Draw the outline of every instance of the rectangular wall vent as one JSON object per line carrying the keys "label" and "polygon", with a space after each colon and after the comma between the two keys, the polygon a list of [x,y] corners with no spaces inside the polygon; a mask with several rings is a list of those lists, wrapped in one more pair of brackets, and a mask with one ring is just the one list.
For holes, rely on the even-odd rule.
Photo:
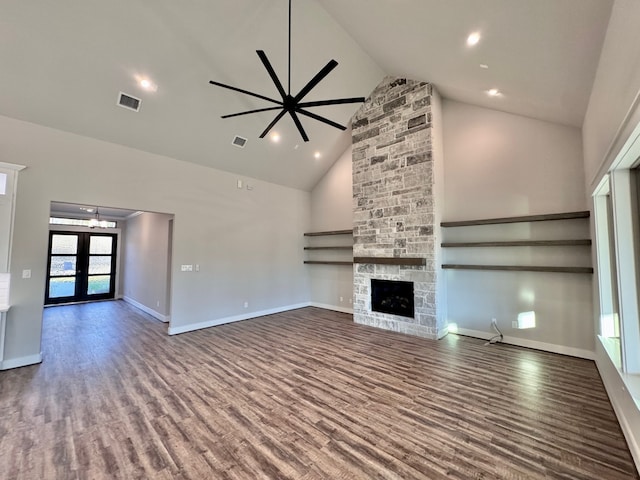
{"label": "rectangular wall vent", "polygon": [[240,148],[244,148],[247,142],[247,139],[236,135],[231,143],[235,146]]}
{"label": "rectangular wall vent", "polygon": [[125,108],[138,112],[140,109],[141,104],[141,100],[130,95],[120,92],[118,99],[118,105]]}

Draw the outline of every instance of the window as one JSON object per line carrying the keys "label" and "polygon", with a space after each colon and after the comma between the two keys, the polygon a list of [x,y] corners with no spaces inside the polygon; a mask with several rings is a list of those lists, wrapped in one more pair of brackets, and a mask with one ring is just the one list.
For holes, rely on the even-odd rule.
{"label": "window", "polygon": [[621,371],[632,374],[640,374],[640,274],[640,205],[638,201],[640,194],[640,171],[628,168],[615,168],[603,180],[594,195],[594,202],[600,312],[600,336],[603,345],[614,363]]}
{"label": "window", "polygon": [[[68,218],[54,217],[50,217],[49,223],[52,225],[66,225],[75,226],[92,227],[91,220],[87,219],[78,219]],[[101,224],[100,228],[117,228],[117,222],[113,221],[105,221],[101,220],[101,222],[104,222],[104,225]]]}
{"label": "window", "polygon": [[616,262],[614,247],[615,243],[613,223],[613,206],[610,191],[609,177],[607,177],[594,197],[594,207],[596,231],[596,248],[598,271],[600,313],[599,317],[600,323],[598,332],[601,337],[604,346],[616,367],[622,368],[622,358],[618,296]]}

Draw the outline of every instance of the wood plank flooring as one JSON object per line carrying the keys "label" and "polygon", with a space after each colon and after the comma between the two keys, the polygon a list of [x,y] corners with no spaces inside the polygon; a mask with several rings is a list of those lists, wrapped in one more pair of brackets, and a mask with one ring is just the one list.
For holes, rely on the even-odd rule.
{"label": "wood plank flooring", "polygon": [[45,310],[43,342],[44,364],[0,373],[0,479],[337,479],[551,479],[610,480],[639,478],[593,362],[504,345],[484,346],[482,341],[450,335],[439,343],[353,324],[350,315],[309,308],[170,337],[164,325],[121,301],[49,308]]}

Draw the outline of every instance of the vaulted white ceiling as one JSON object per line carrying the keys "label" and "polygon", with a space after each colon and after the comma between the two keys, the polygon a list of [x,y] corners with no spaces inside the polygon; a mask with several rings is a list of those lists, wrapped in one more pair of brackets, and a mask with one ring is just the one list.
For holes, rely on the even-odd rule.
{"label": "vaulted white ceiling", "polygon": [[[349,134],[307,118],[301,118],[311,142],[303,142],[289,117],[283,119],[274,129],[282,136],[279,144],[257,137],[278,112],[269,112],[223,120],[220,115],[270,106],[264,101],[209,85],[211,79],[275,98],[278,93],[254,50],[264,50],[283,82],[287,76],[287,0],[56,0],[3,0],[0,4],[0,114],[115,143],[296,188],[311,189],[350,142]],[[433,82],[445,97],[523,115],[576,126],[582,124],[611,8],[611,0],[293,0],[291,92],[299,90],[333,57],[340,65],[305,98],[311,100],[368,95],[386,74]],[[358,105],[315,107],[314,112],[346,125]],[[142,98],[142,109],[136,114],[115,104],[120,91]],[[158,87],[156,92],[145,91],[136,83],[139,77],[149,77]],[[483,37],[473,49],[464,45],[468,33],[478,30]],[[230,145],[235,134],[250,139],[244,150]],[[495,99],[485,95],[488,88],[499,88],[504,95]]]}

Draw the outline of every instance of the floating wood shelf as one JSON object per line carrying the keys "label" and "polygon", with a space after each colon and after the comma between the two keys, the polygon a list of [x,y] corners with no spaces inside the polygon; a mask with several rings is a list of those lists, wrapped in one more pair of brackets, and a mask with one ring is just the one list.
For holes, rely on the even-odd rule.
{"label": "floating wood shelf", "polygon": [[305,263],[303,264],[313,264],[332,265],[353,265],[354,262],[344,261],[311,261],[307,260],[303,262]]}
{"label": "floating wood shelf", "polygon": [[351,235],[353,234],[353,230],[338,230],[334,231],[314,232],[310,232],[304,233],[304,236],[318,236],[339,235]]}
{"label": "floating wood shelf", "polygon": [[590,218],[590,211],[579,211],[577,212],[572,212],[551,214],[535,215],[512,217],[485,219],[463,221],[441,222],[441,227],[452,227],[471,226],[497,224],[544,221]]}
{"label": "floating wood shelf", "polygon": [[426,258],[407,258],[385,257],[354,257],[354,263],[359,264],[380,264],[391,265],[414,266],[421,266],[426,265]]}
{"label": "floating wood shelf", "polygon": [[567,267],[545,266],[529,266],[495,265],[473,265],[451,264],[443,264],[442,269],[480,270],[485,271],[511,271],[542,272],[565,273],[586,273],[590,274],[594,272],[592,267]]}
{"label": "floating wood shelf", "polygon": [[[334,246],[308,246],[304,247],[304,250],[309,251],[313,251],[317,250],[322,251],[333,251],[352,252],[354,246],[344,245],[338,245]],[[319,236],[346,235],[352,235],[354,230],[336,230],[334,231],[310,232],[304,233],[304,236],[312,237]],[[336,261],[334,260],[305,260],[303,264],[318,265],[353,265],[353,261],[349,260]],[[342,258],[344,258],[346,254],[341,254]]]}
{"label": "floating wood shelf", "polygon": [[572,240],[548,240],[526,241],[496,241],[474,242],[444,242],[440,245],[444,248],[461,247],[507,247],[512,246],[516,247],[523,246],[588,246],[592,244],[591,239],[576,239]]}

